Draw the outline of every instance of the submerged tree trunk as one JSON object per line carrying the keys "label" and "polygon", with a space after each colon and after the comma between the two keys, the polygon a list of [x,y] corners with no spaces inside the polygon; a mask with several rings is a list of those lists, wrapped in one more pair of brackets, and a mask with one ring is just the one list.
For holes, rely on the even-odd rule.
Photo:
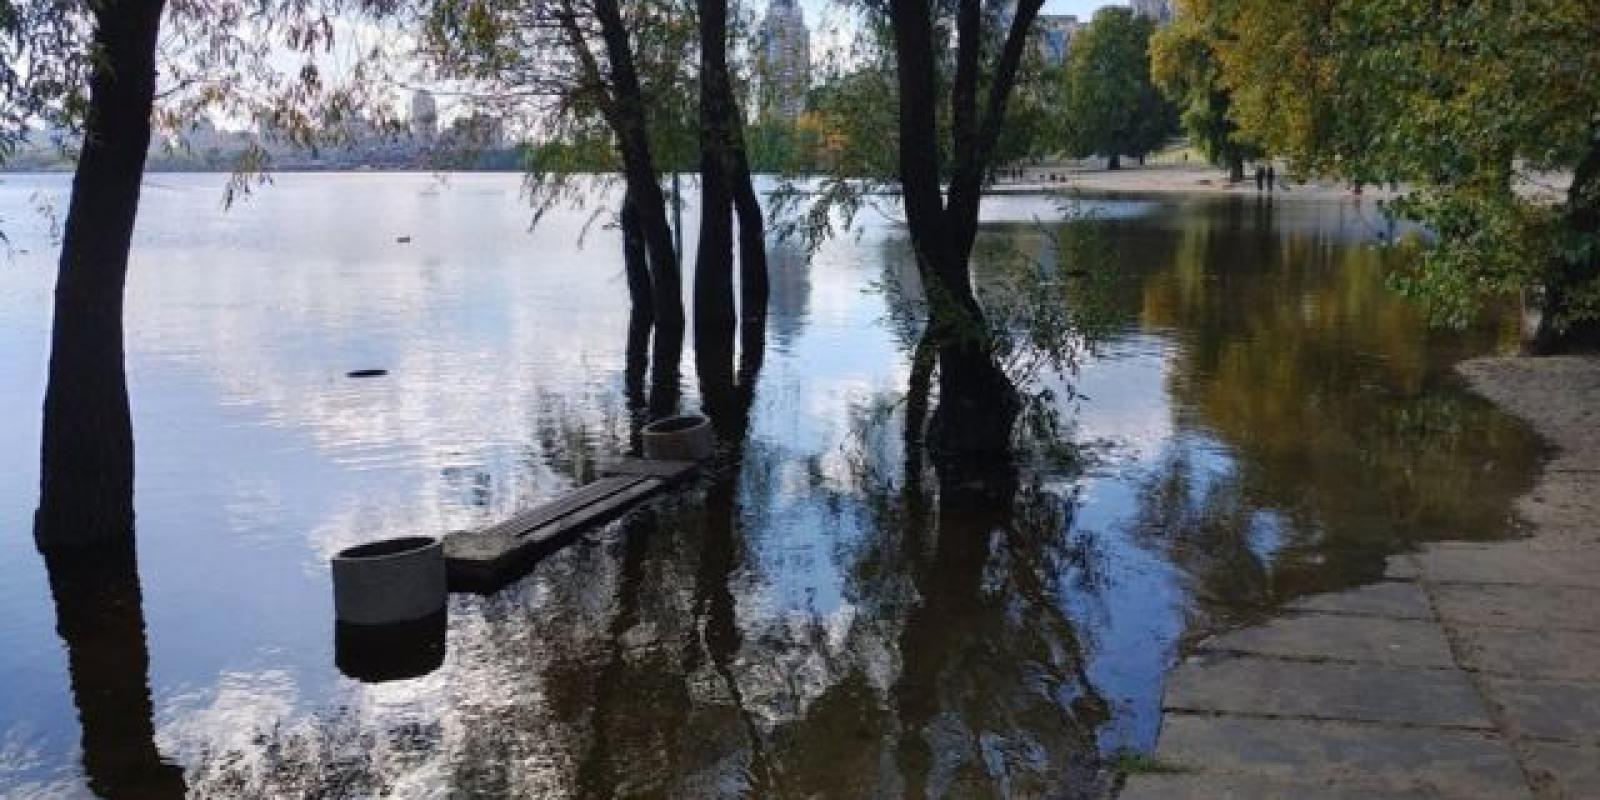
{"label": "submerged tree trunk", "polygon": [[930,330],[938,347],[939,403],[927,432],[930,448],[939,461],[968,464],[976,471],[1011,460],[1011,432],[1021,406],[1017,391],[994,358],[987,323],[972,286],[970,256],[976,236],[982,182],[1003,122],[1005,107],[1018,72],[1030,28],[1043,0],[1021,0],[1012,19],[980,110],[979,64],[985,49],[982,27],[984,15],[980,0],[960,0],[957,10],[955,72],[949,89],[953,161],[947,201],[942,190],[936,105],[941,94],[934,78],[942,52],[936,43],[930,5],[914,0],[890,0],[899,94],[899,170],[908,225],[930,308]]}
{"label": "submerged tree trunk", "polygon": [[44,552],[132,539],[134,526],[133,493],[134,467],[133,439],[124,361],[123,303],[128,261],[150,135],[156,75],[156,47],[163,0],[110,0],[95,7],[94,57],[84,138],[69,202],[55,296],[50,363],[44,404],[39,507],[35,519],[36,543]]}
{"label": "submerged tree trunk", "polygon": [[654,321],[654,295],[644,231],[640,223],[634,193],[630,188],[626,193],[620,216],[620,225],[623,241],[624,263],[630,301],[630,323],[643,324],[647,329]]}
{"label": "submerged tree trunk", "polygon": [[625,269],[630,295],[630,311],[625,352],[625,391],[631,419],[629,452],[638,457],[642,452],[642,428],[649,416],[645,380],[649,359],[649,346],[654,320],[654,295],[643,231],[640,227],[632,193],[628,192],[620,215],[623,243]]}
{"label": "submerged tree trunk", "polygon": [[763,212],[754,188],[747,155],[740,141],[735,152],[735,166],[729,177],[737,215],[739,236],[740,288],[740,317],[746,320],[758,318],[764,319],[767,313],[770,294],[770,283]]}
{"label": "submerged tree trunk", "polygon": [[701,0],[698,11],[701,52],[700,75],[700,139],[703,194],[700,241],[696,270],[696,346],[705,344],[719,350],[731,343],[734,329],[732,215],[737,214],[740,269],[738,315],[748,321],[765,317],[769,294],[764,224],[758,198],[754,190],[742,133],[743,125],[727,62],[728,0]]}
{"label": "submerged tree trunk", "polygon": [[[737,324],[733,288],[733,201],[728,181],[727,144],[730,133],[724,126],[729,114],[724,107],[724,82],[728,79],[726,59],[727,7],[725,0],[702,0],[698,15],[700,39],[699,135],[701,182],[701,211],[694,289],[694,324],[696,352],[716,355],[705,365],[717,370],[717,374],[709,377],[713,384],[732,383],[731,359],[724,364],[722,350],[731,354]],[[697,356],[697,363],[709,361]]]}
{"label": "submerged tree trunk", "polygon": [[[610,100],[605,114],[617,139],[626,181],[649,260],[654,300],[655,337],[652,364],[652,411],[669,411],[676,401],[685,319],[682,302],[681,274],[665,201],[650,148],[646,108],[634,60],[629,32],[617,0],[594,0],[593,7],[610,68]],[[565,4],[561,22],[586,74],[601,75],[570,4]]]}

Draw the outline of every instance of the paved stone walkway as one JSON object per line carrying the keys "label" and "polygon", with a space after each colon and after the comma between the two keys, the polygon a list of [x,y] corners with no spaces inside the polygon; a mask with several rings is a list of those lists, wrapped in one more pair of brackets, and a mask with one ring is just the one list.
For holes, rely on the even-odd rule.
{"label": "paved stone walkway", "polygon": [[1564,448],[1517,510],[1537,531],[1532,538],[1493,544],[1440,544],[1390,559],[1386,581],[1356,590],[1302,599],[1272,622],[1206,639],[1171,675],[1166,689],[1163,728],[1155,757],[1157,765],[1182,771],[1130,776],[1120,796],[1123,800],[1259,798],[1545,798],[1600,799],[1600,359],[1496,359],[1471,362],[1461,369],[1480,391],[1523,417]]}

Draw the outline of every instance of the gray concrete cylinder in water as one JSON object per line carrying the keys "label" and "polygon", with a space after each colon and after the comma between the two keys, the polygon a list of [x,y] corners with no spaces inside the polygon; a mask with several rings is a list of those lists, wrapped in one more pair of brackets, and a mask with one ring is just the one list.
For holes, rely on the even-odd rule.
{"label": "gray concrete cylinder in water", "polygon": [[701,461],[711,456],[715,446],[715,435],[709,420],[703,416],[691,414],[671,417],[649,424],[642,431],[644,457],[650,459],[684,461]]}
{"label": "gray concrete cylinder in water", "polygon": [[441,541],[430,537],[415,536],[383,540],[345,549],[333,557],[332,564],[336,616],[339,621],[359,625],[383,625],[418,620],[440,612],[445,608],[447,597],[446,570]]}

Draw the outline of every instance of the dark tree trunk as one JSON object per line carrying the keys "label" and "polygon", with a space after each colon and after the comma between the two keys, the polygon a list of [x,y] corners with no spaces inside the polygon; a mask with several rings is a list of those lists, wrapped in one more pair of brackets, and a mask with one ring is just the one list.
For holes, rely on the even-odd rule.
{"label": "dark tree trunk", "polygon": [[737,213],[740,270],[739,315],[749,319],[765,316],[769,292],[762,213],[753,185],[743,139],[742,124],[727,62],[727,0],[701,0],[698,14],[701,41],[700,132],[703,207],[696,267],[696,345],[720,350],[732,341],[734,327],[732,214]]}
{"label": "dark tree trunk", "polygon": [[1227,164],[1230,183],[1239,183],[1245,181],[1245,172],[1244,163],[1242,159],[1235,157],[1229,159]]}
{"label": "dark tree trunk", "polygon": [[[1600,245],[1581,252],[1579,257],[1562,257],[1553,265],[1544,287],[1538,327],[1527,347],[1530,354],[1542,355],[1600,347],[1600,319],[1572,319],[1571,293],[1574,288],[1590,285],[1600,279]],[[1600,132],[1576,168],[1563,211],[1562,222],[1567,234],[1600,243]]]}
{"label": "dark tree trunk", "polygon": [[128,260],[149,139],[156,77],[156,47],[163,0],[110,0],[95,7],[94,60],[84,138],[69,203],[55,295],[51,353],[43,415],[40,502],[35,519],[36,544],[44,551],[131,540],[134,528],[134,449],[124,361],[123,306]]}
{"label": "dark tree trunk", "polygon": [[115,541],[82,552],[46,551],[45,561],[56,612],[57,630],[66,650],[71,689],[81,728],[82,759],[90,790],[99,797],[162,800],[184,797],[186,789],[182,769],[163,760],[156,746],[148,679],[149,660],[135,554],[132,541]]}
{"label": "dark tree trunk", "polygon": [[631,304],[625,353],[625,391],[632,423],[630,427],[630,452],[636,455],[642,454],[642,428],[649,416],[645,380],[649,359],[649,347],[654,318],[654,298],[643,231],[640,227],[632,193],[630,191],[624,201],[621,216],[625,267]]}
{"label": "dark tree trunk", "polygon": [[654,295],[644,231],[640,223],[633,190],[629,189],[626,194],[620,216],[620,224],[623,240],[624,262],[630,300],[630,324],[641,323],[647,330],[654,321]]}
{"label": "dark tree trunk", "polygon": [[929,4],[912,0],[890,0],[890,15],[894,36],[899,99],[899,170],[908,225],[930,306],[930,330],[938,346],[940,399],[929,429],[929,443],[937,459],[975,464],[1010,462],[1010,435],[1021,405],[1015,388],[994,359],[985,319],[972,288],[970,256],[976,235],[982,181],[995,146],[1031,27],[1043,0],[1024,0],[1017,6],[980,111],[979,63],[984,49],[980,0],[960,0],[957,10],[955,74],[950,86],[953,161],[947,201],[942,196],[936,104],[940,95],[934,79],[938,58]]}
{"label": "dark tree trunk", "polygon": [[[699,21],[701,38],[701,80],[699,105],[701,188],[700,230],[694,277],[694,325],[696,350],[712,353],[731,352],[735,336],[736,322],[733,282],[733,206],[724,155],[727,132],[723,129],[722,92],[718,84],[727,76],[723,48],[715,45],[724,40],[726,33],[726,4],[717,0],[700,3]],[[731,361],[727,367],[727,380],[732,383]]]}
{"label": "dark tree trunk", "polygon": [[1120,154],[1113,153],[1108,158],[1107,165],[1107,169],[1113,171],[1120,170],[1121,168]]}
{"label": "dark tree trunk", "polygon": [[[652,407],[659,409],[675,406],[685,322],[682,301],[681,274],[666,207],[649,144],[647,116],[628,31],[617,0],[594,0],[593,7],[609,62],[612,97],[608,113],[623,161],[625,179],[633,200],[649,259],[655,303],[655,337],[652,371]],[[568,35],[584,59],[581,32]],[[569,10],[563,23],[576,32],[576,21]]]}
{"label": "dark tree trunk", "polygon": [[770,285],[763,212],[754,187],[746,153],[741,142],[736,146],[734,170],[729,175],[738,222],[740,274],[740,316],[746,319],[765,318],[768,309]]}

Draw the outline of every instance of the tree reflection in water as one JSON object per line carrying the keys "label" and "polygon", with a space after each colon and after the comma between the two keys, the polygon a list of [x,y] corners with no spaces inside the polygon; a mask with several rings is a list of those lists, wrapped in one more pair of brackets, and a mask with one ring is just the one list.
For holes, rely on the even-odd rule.
{"label": "tree reflection in water", "polygon": [[45,557],[57,618],[57,630],[66,648],[71,686],[81,728],[82,762],[90,790],[102,798],[160,800],[185,797],[184,769],[163,759],[156,745],[149,686],[149,659],[136,558],[131,541],[100,547],[91,552],[69,550],[49,552]]}
{"label": "tree reflection in water", "polygon": [[1181,427],[1225,442],[1230,458],[1219,459],[1202,439],[1179,436],[1144,481],[1135,529],[1196,578],[1196,598],[1213,617],[1251,615],[1303,594],[1340,588],[1381,577],[1385,556],[1412,543],[1441,537],[1479,539],[1505,536],[1514,499],[1528,489],[1540,449],[1525,425],[1463,390],[1451,367],[1456,360],[1492,347],[1506,332],[1491,322],[1463,332],[1429,330],[1417,309],[1385,287],[1388,251],[1353,243],[1343,224],[1295,231],[1271,224],[1271,205],[1235,203],[1216,208],[1222,219],[1193,218],[1176,234],[1167,267],[1142,280],[1142,323],[1149,329],[1174,331],[1178,338],[1167,385]]}
{"label": "tree reflection in water", "polygon": [[[1102,462],[1086,462],[1068,393],[1057,393],[1054,423],[1025,428],[1019,453],[1066,452],[1067,458],[1019,458],[1018,470],[961,475],[926,458],[906,429],[928,412],[932,375],[916,354],[920,309],[888,297],[889,327],[900,336],[909,391],[867,389],[845,436],[798,446],[764,416],[789,411],[778,391],[756,392],[760,346],[696,353],[700,395],[721,440],[720,466],[694,488],[547,559],[525,580],[491,598],[456,598],[446,667],[413,685],[349,690],[346,705],[261,734],[250,746],[202,755],[191,777],[201,793],[303,794],[445,788],[459,794],[608,797],[889,797],[1082,796],[1096,784],[1100,751],[1140,739],[1126,719],[1159,711],[1160,675],[1187,620],[1253,615],[1297,594],[1375,576],[1387,553],[1425,537],[1498,534],[1538,455],[1528,431],[1454,385],[1449,361],[1493,343],[1497,329],[1434,334],[1382,285],[1382,253],[1353,244],[1350,232],[1289,204],[1212,203],[1154,222],[1106,221],[1104,240],[1117,249],[1115,280],[1051,284],[1109,337],[1095,369],[1123,358],[1155,363],[1153,382],[1100,387],[1084,416],[1156,395],[1135,441]],[[595,453],[629,441],[619,429],[595,435],[577,400],[540,413],[552,426],[528,457],[580,473]],[[1075,272],[1030,226],[990,226],[979,257],[1010,251]],[[1135,594],[1179,598],[1173,605],[1127,602]],[[640,408],[643,381],[628,374],[624,387]],[[1013,285],[980,271],[986,292]],[[1128,608],[1165,618],[1127,622]],[[898,257],[882,258],[891,286]],[[814,374],[783,360],[801,381]]]}

